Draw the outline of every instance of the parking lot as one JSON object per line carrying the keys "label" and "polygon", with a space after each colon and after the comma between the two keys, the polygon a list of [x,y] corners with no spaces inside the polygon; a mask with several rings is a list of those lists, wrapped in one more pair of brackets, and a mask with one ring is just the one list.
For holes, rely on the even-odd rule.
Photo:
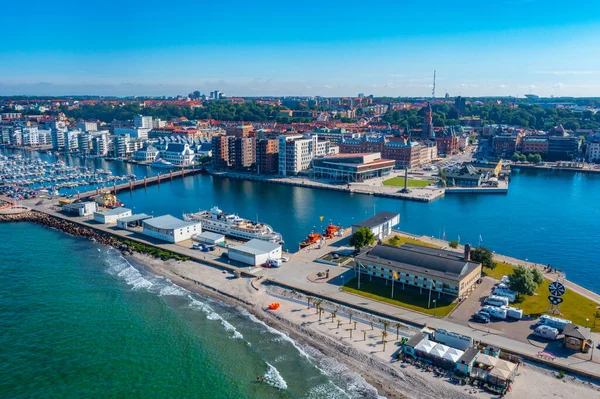
{"label": "parking lot", "polygon": [[536,320],[527,320],[525,316],[523,320],[517,320],[508,318],[505,320],[498,320],[493,318],[490,322],[485,324],[474,321],[472,317],[484,304],[485,298],[489,296],[493,287],[498,282],[490,277],[484,277],[481,284],[472,292],[468,298],[462,301],[460,305],[456,308],[448,318],[452,321],[484,331],[490,330],[490,333],[496,334],[500,334],[512,339],[523,342],[528,342],[527,339],[533,331],[533,326]]}

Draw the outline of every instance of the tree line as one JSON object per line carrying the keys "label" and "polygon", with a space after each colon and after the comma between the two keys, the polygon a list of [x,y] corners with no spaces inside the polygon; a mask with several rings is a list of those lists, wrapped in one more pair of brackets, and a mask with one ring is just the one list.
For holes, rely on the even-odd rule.
{"label": "tree line", "polygon": [[[581,112],[565,108],[544,108],[540,105],[522,104],[516,106],[491,103],[480,105],[466,104],[464,113],[460,115],[458,110],[450,104],[432,104],[432,117],[434,126],[445,126],[458,125],[460,116],[471,116],[481,118],[485,124],[503,124],[527,127],[539,130],[547,130],[561,124],[567,129],[574,130],[581,128],[588,129],[600,128],[600,113],[595,114],[589,109]],[[390,110],[381,118],[386,122],[412,128],[418,128],[422,126],[425,109],[423,108],[418,110],[414,109],[400,110]]]}

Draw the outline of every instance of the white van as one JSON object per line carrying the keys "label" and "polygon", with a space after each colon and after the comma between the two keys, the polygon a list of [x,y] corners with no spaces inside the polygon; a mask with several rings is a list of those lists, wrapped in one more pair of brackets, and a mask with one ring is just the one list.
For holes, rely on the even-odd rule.
{"label": "white van", "polygon": [[517,308],[513,307],[506,306],[502,307],[507,311],[507,317],[512,318],[519,320],[523,318],[523,313],[522,309]]}
{"label": "white van", "polygon": [[552,340],[556,340],[559,333],[559,331],[555,328],[544,325],[540,325],[542,326],[539,326],[534,330],[533,335]]}
{"label": "white van", "polygon": [[496,307],[504,306],[508,306],[509,302],[508,298],[506,297],[492,295],[487,298],[486,297],[485,303],[492,306],[498,306]]}
{"label": "white van", "polygon": [[561,331],[566,327],[566,325],[571,323],[571,321],[564,319],[562,319],[547,315],[542,315],[539,320],[537,324],[541,326],[548,326],[557,329]]}
{"label": "white van", "polygon": [[517,293],[513,291],[500,289],[494,289],[493,293],[492,294],[496,296],[500,296],[508,298],[509,302],[511,303],[515,301],[516,299]]}
{"label": "white van", "polygon": [[487,313],[492,317],[503,320],[506,319],[507,315],[507,311],[504,309],[499,307],[493,306],[483,306],[480,311],[483,311]]}
{"label": "white van", "polygon": [[509,282],[509,277],[505,275],[501,277],[500,283],[504,284],[508,284]]}

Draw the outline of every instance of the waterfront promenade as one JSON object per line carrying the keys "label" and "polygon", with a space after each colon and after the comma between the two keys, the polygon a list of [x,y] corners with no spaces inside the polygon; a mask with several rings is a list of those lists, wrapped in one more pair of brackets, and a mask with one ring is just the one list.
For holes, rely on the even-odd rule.
{"label": "waterfront promenade", "polygon": [[351,183],[349,184],[329,181],[321,179],[319,180],[306,177],[273,177],[261,175],[227,172],[209,172],[215,177],[223,177],[235,179],[266,182],[270,183],[320,189],[350,193],[369,195],[380,197],[422,202],[430,202],[435,200],[444,196],[444,189],[435,186],[431,186],[422,188],[411,188],[409,193],[402,193],[400,187],[386,186],[374,184],[368,182],[362,183]]}
{"label": "waterfront promenade", "polygon": [[[544,361],[537,358],[540,347],[509,338],[496,331],[488,331],[457,323],[447,319],[441,319],[341,291],[340,287],[355,276],[351,267],[324,265],[314,260],[334,249],[339,250],[347,236],[331,240],[324,248],[299,251],[299,253],[286,255],[291,259],[280,268],[270,269],[241,267],[219,256],[220,252],[212,253],[202,253],[191,249],[189,245],[162,243],[129,231],[119,230],[115,227],[98,224],[87,218],[74,218],[66,216],[55,209],[51,203],[38,206],[33,206],[37,211],[118,237],[130,239],[186,256],[201,264],[232,272],[240,271],[243,276],[249,277],[264,276],[263,281],[308,295],[322,298],[338,305],[357,309],[376,316],[403,322],[412,325],[442,328],[473,337],[477,341],[498,346],[511,353],[555,367],[561,367],[573,372],[600,379],[600,354],[595,354],[592,360],[578,356],[560,357],[553,362]],[[308,276],[326,269],[331,269],[331,278],[324,283],[316,283],[309,280]],[[224,284],[218,288],[220,292],[236,297],[235,289]],[[195,279],[194,273],[187,274],[181,270],[181,277]],[[600,341],[598,334],[593,334],[596,342]]]}

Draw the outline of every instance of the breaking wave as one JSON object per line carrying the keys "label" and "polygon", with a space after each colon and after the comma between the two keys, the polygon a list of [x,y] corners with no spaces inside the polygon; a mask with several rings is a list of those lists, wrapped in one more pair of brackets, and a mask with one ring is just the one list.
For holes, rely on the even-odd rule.
{"label": "breaking wave", "polygon": [[267,362],[268,369],[264,376],[264,381],[268,384],[272,386],[281,390],[287,389],[287,384],[276,368]]}

